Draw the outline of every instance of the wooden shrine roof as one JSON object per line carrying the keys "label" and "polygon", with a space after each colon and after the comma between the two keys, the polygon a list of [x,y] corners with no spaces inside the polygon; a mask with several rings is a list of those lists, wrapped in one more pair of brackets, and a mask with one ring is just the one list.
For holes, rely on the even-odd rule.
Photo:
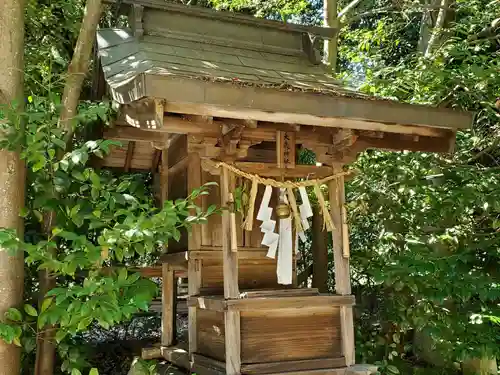
{"label": "wooden shrine roof", "polygon": [[[273,141],[271,136],[280,124],[295,125],[301,128],[303,142],[298,141],[303,147],[307,143],[335,146],[334,139],[339,130],[349,130],[366,148],[405,149],[416,151],[449,151],[454,142],[456,131],[470,127],[473,121],[473,114],[444,108],[406,104],[366,95],[344,87],[328,73],[328,69],[320,62],[319,38],[332,38],[338,30],[330,28],[309,27],[259,19],[252,17],[171,3],[163,0],[120,0],[128,9],[130,29],[100,29],[97,34],[98,52],[105,81],[114,100],[120,104],[125,123],[146,130],[167,133],[196,134],[214,139],[218,138],[222,124],[243,124],[242,139],[249,138],[251,142]],[[161,102],[161,113],[134,118],[130,113],[144,113],[144,104],[146,100]],[[135,139],[131,127],[118,126],[123,132],[114,131],[114,136],[126,141],[146,142],[143,135]],[[132,160],[132,165],[141,168],[151,163],[156,153],[153,146],[143,147],[144,161]],[[112,155],[116,162],[126,154],[127,144],[120,154]],[[331,132],[318,131],[309,141],[306,133],[314,132],[317,127]]]}

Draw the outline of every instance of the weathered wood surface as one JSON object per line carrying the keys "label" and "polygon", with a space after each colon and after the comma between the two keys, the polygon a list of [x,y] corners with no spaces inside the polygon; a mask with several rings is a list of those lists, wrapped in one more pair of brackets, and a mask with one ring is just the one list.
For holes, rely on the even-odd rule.
{"label": "weathered wood surface", "polygon": [[[188,182],[187,180],[189,194],[194,190],[198,188],[203,185],[201,178],[201,163],[200,156],[196,153],[192,153],[188,155],[189,159],[188,168]],[[188,250],[199,250],[201,246],[202,241],[201,234],[202,229],[200,224],[194,224],[191,229],[191,232],[188,238]],[[194,203],[201,206],[201,198],[198,198]]]}
{"label": "weathered wood surface", "polygon": [[[223,265],[223,273],[224,295],[225,298],[239,298],[238,273],[238,252],[231,252],[230,235],[230,215],[228,210],[225,210],[222,215],[222,227]],[[231,190],[230,172],[226,169],[224,169],[221,178],[221,206],[226,208],[229,201],[229,194]]]}
{"label": "weathered wood surface", "polygon": [[197,348],[196,352],[221,361],[225,361],[226,352],[225,345],[225,341],[226,329],[224,317],[224,312],[212,311],[208,310],[198,309],[197,314],[197,325],[198,329],[197,342]]}
{"label": "weathered wood surface", "polygon": [[241,367],[242,374],[251,375],[256,375],[297,371],[324,369],[341,368],[345,367],[345,360],[342,356],[337,358],[327,358],[307,360],[271,362],[265,363],[259,363],[243,364]]}
{"label": "weathered wood surface", "polygon": [[[242,24],[279,30],[290,32],[296,32],[301,34],[305,32],[315,35],[326,37],[332,37],[335,33],[337,29],[312,26],[305,26],[277,21],[273,21],[261,19],[256,19],[255,17],[229,12],[221,12],[194,6],[186,7],[179,4],[165,2],[160,0],[121,0],[120,4],[134,4],[146,7],[168,11],[171,13],[178,13],[190,15],[194,15],[199,18],[207,18],[218,21],[222,20],[240,25]],[[116,3],[116,0],[104,0],[104,3]]]}
{"label": "weathered wood surface", "polygon": [[[263,257],[259,259],[246,259],[238,260],[237,269],[237,283],[241,289],[255,289],[284,288],[277,283],[276,268],[276,260]],[[208,289],[215,291],[221,291],[224,285],[223,270],[223,262],[218,261],[204,261],[203,266],[205,271],[202,280],[202,287]],[[238,254],[243,253],[241,250]]]}
{"label": "weathered wood surface", "polygon": [[241,311],[241,351],[242,363],[276,362],[286,360],[302,360],[337,357],[342,356],[341,349],[340,308],[331,306],[291,308],[279,308],[272,310],[262,310],[258,309]]}
{"label": "weathered wood surface", "polygon": [[[351,292],[351,286],[349,264],[349,257],[345,250],[349,243],[348,232],[344,220],[345,199],[344,182],[343,178],[340,178],[329,183],[330,207],[335,228],[332,234],[333,243],[335,278],[335,289],[337,294],[344,295],[349,295]],[[342,338],[343,355],[345,356],[347,366],[355,364],[355,344],[353,314],[352,307],[343,306],[341,310]]]}
{"label": "weathered wood surface", "polygon": [[[103,69],[114,98],[122,104],[144,97],[155,97],[167,100],[165,111],[197,115],[358,129],[425,135],[436,135],[432,128],[457,129],[471,127],[473,114],[441,108],[405,104],[371,98],[354,98],[360,94],[346,91],[321,67],[310,63],[305,54],[298,62],[293,53],[287,53],[294,61],[286,62],[284,56],[262,51],[266,45],[258,35],[257,57],[251,48],[233,48],[214,36],[206,38],[196,35],[195,40],[184,40],[193,46],[179,46],[169,38],[149,36],[147,28],[139,46],[129,38],[123,36],[124,30],[100,30],[98,37],[100,54],[107,54],[108,61],[103,61]],[[288,50],[302,50],[302,36],[296,45],[293,37],[278,38],[281,46],[290,42]],[[173,33],[189,25],[177,22],[170,25],[168,30]],[[229,82],[245,82],[255,87],[212,81],[221,78]],[[299,92],[304,90],[319,90],[329,95],[321,95],[315,92]],[[160,17],[161,11],[150,13],[151,18]],[[297,90],[279,90],[282,84]],[[209,80],[185,79],[190,77],[213,78]],[[123,61],[125,57],[134,62],[133,67]],[[238,36],[240,29],[231,40],[246,38]],[[201,23],[196,29],[203,29]],[[270,86],[267,88],[260,88],[256,86]],[[151,23],[161,23],[157,20]]]}
{"label": "weathered wood surface", "polygon": [[184,369],[190,369],[190,361],[189,354],[185,346],[180,344],[175,346],[167,347],[162,347],[161,352],[162,356],[168,361],[177,366]]}
{"label": "weathered wood surface", "polygon": [[249,298],[270,297],[275,297],[304,296],[319,295],[319,292],[317,288],[305,288],[299,289],[295,288],[291,289],[273,290],[264,290],[246,291],[240,294],[240,298]]}
{"label": "weathered wood surface", "polygon": [[[357,154],[367,149],[374,148],[388,150],[401,150],[435,152],[450,152],[454,137],[452,132],[435,129],[442,135],[433,137],[404,135],[382,132],[358,131],[354,144],[339,152],[331,133],[338,130],[303,125],[296,134],[297,143],[311,149],[325,162],[348,162],[354,160]],[[163,129],[144,130],[128,126],[118,125],[104,132],[104,138],[122,141],[124,147],[111,147],[111,153],[103,161],[103,166],[122,168],[129,141],[136,141],[136,148],[131,166],[133,170],[149,170],[154,162],[156,151],[148,140],[161,139],[167,132],[197,134],[203,146],[202,156],[218,157],[222,149],[216,146],[216,142],[222,122],[204,123],[198,120],[188,120],[166,116]],[[271,164],[276,162],[276,153],[272,150],[264,150],[251,146],[241,157],[243,161],[236,161],[237,167],[247,172],[272,177],[284,174],[285,177],[302,177],[310,174],[310,178],[320,178],[331,174],[331,167],[301,166],[284,171]],[[179,134],[185,142],[177,140],[169,147],[170,161],[170,174],[175,176],[176,181],[184,181],[187,168],[187,137]],[[257,143],[263,141],[275,141],[276,130],[280,124],[259,124],[257,128],[244,128],[241,137],[241,142]],[[173,184],[176,199],[187,194],[186,184]],[[203,181],[217,181],[218,177],[204,174]],[[209,173],[221,173],[212,168]]]}
{"label": "weathered wood surface", "polygon": [[176,324],[175,319],[176,319],[175,314],[176,308],[175,293],[174,289],[177,288],[176,281],[177,280],[174,276],[174,271],[172,267],[167,264],[163,264],[162,269],[162,300],[163,304],[162,313],[162,324],[161,329],[162,333],[161,340],[163,346],[170,346],[174,343],[175,337]]}
{"label": "weathered wood surface", "polygon": [[193,296],[188,299],[188,305],[197,307],[201,309],[208,309],[218,311],[232,310],[235,311],[261,311],[265,312],[269,310],[290,309],[289,311],[295,311],[301,309],[308,309],[332,307],[352,306],[355,301],[354,296],[322,295],[308,295],[304,293],[300,293],[295,296],[285,296],[279,292],[273,297],[264,297],[244,298],[227,300],[220,296]]}
{"label": "weathered wood surface", "polygon": [[231,300],[225,301],[229,309],[243,311],[265,310],[288,309],[304,309],[321,306],[352,306],[354,303],[354,296],[321,295],[317,296],[307,296],[285,297],[279,297],[253,298],[249,298],[237,300]]}
{"label": "weathered wood surface", "polygon": [[[200,289],[201,285],[202,269],[200,260],[192,259],[188,261],[188,295],[193,296],[199,294]],[[198,337],[199,329],[197,325],[198,320],[197,315],[198,312],[196,307],[188,307],[188,326],[189,348],[189,354],[191,355],[197,351]]]}
{"label": "weathered wood surface", "polygon": [[220,361],[200,354],[194,354],[193,357],[193,364],[195,364],[203,366],[209,368],[217,369],[219,371],[225,372],[225,368],[226,366],[224,361]]}
{"label": "weathered wood surface", "polygon": [[239,375],[241,372],[242,355],[241,354],[242,347],[241,338],[241,317],[239,311],[224,311],[225,327],[225,349],[226,371],[226,375]]}

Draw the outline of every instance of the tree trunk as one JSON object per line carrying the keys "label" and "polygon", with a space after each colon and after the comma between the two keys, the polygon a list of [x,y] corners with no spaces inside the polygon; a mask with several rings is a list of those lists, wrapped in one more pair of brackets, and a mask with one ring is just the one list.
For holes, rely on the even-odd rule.
{"label": "tree trunk", "polygon": [[429,57],[433,51],[437,46],[441,40],[442,30],[445,26],[445,21],[447,17],[447,10],[449,6],[450,0],[441,0],[441,7],[439,11],[433,31],[431,35],[425,51],[425,57]]}
{"label": "tree trunk", "polygon": [[60,117],[60,126],[64,128],[67,132],[66,137],[66,144],[70,143],[74,131],[72,121],[76,113],[83,83],[88,70],[97,27],[101,16],[102,0],[88,0],[86,6],[82,23],[72,59],[68,69],[68,77],[67,75],[62,101],[63,106]]}
{"label": "tree trunk", "polygon": [[480,359],[476,358],[472,359],[465,360],[462,364],[462,368],[464,375],[490,375],[497,374],[498,370],[496,358],[489,359],[491,358],[482,358]]}
{"label": "tree trunk", "polygon": [[[338,49],[338,31],[335,36],[332,40],[325,40],[324,49],[324,57],[325,63],[329,65],[331,70],[335,75],[337,67]],[[324,26],[338,28],[339,26],[337,14],[337,0],[324,0]]]}
{"label": "tree trunk", "polygon": [[323,221],[319,206],[314,206],[313,209],[314,212],[312,222],[312,243],[313,267],[313,274],[312,287],[318,288],[321,293],[328,293],[328,257],[327,236],[327,232],[323,230]]}
{"label": "tree trunk", "polygon": [[[24,30],[24,0],[0,0],[0,104],[10,104],[15,99],[21,106],[23,102],[23,52]],[[23,221],[19,215],[21,209],[24,205],[25,181],[25,173],[24,164],[20,158],[19,153],[0,150],[0,227],[16,229],[19,236],[23,237]],[[3,317],[5,312],[11,307],[19,307],[23,302],[24,268],[23,252],[11,257],[6,251],[0,251],[0,316]],[[20,348],[0,340],[0,375],[20,374]]]}
{"label": "tree trunk", "polygon": [[[102,6],[102,0],[88,0],[86,6],[82,23],[72,59],[68,69],[68,75],[66,79],[62,101],[63,105],[60,116],[59,125],[66,130],[65,140],[67,150],[71,145],[74,131],[74,127],[71,120],[76,114],[81,91],[85,77],[88,72],[92,49],[94,42],[98,24],[101,16]],[[36,362],[35,367],[35,375],[52,375],[54,371],[55,349],[55,327],[49,326],[45,326],[38,334]],[[40,288],[41,302],[43,300],[48,291],[55,287],[55,281],[47,272],[43,271],[40,274]],[[55,223],[55,213],[51,212],[44,216],[44,228],[49,236]]]}

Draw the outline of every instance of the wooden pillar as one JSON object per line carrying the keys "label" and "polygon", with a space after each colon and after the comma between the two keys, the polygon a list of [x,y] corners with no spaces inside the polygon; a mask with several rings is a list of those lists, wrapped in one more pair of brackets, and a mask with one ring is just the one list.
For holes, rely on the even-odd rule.
{"label": "wooden pillar", "polygon": [[[162,266],[162,333],[161,342],[162,346],[170,346],[174,344],[176,332],[176,295],[175,291],[176,287],[175,273],[173,268],[169,264],[165,263]],[[164,144],[161,154],[160,181],[160,207],[163,207],[164,203],[168,198],[168,168],[168,146]]]}
{"label": "wooden pillar", "polygon": [[176,327],[174,323],[175,317],[175,291],[176,285],[174,271],[172,267],[167,263],[162,264],[162,337],[161,342],[162,346],[169,346],[173,345],[175,338],[175,333]]}
{"label": "wooden pillar", "polygon": [[[230,213],[228,210],[224,210],[222,217],[222,233],[223,255],[223,268],[224,290],[224,295],[226,299],[232,299],[239,298],[238,273],[238,253],[231,250],[231,234]],[[230,197],[230,173],[226,168],[222,168],[221,177],[221,207],[227,207]]]}
{"label": "wooden pillar", "polygon": [[328,292],[328,259],[327,232],[323,231],[323,219],[321,211],[316,204],[313,208],[314,214],[312,220],[312,243],[313,267],[313,272],[312,287],[317,288],[322,293]]}
{"label": "wooden pillar", "polygon": [[[347,225],[344,215],[345,211],[344,207],[345,203],[344,178],[342,177],[329,182],[329,189],[331,212],[333,221],[335,228],[332,234],[333,242],[335,281],[335,290],[338,295],[351,295],[351,290],[348,249],[349,243]],[[355,346],[353,316],[352,307],[341,307],[340,316],[341,314],[341,329],[343,354],[346,359],[346,364],[351,367],[355,362]],[[340,172],[341,168],[334,168],[334,173]]]}
{"label": "wooden pillar", "polygon": [[[201,273],[201,260],[195,259],[189,259],[188,262],[188,296],[192,296],[199,295],[201,287],[202,276]],[[189,348],[189,353],[191,357],[196,351],[197,349],[197,307],[193,306],[189,306],[188,311],[188,326]]]}
{"label": "wooden pillar", "polygon": [[[202,184],[201,165],[201,161],[199,153],[191,153],[187,156],[189,157],[188,168],[188,194],[190,194],[194,189],[199,188]],[[191,232],[188,238],[188,250],[200,250],[202,241],[201,236],[201,229],[200,224],[195,224],[192,228]],[[196,202],[199,206],[201,203],[201,199]]]}
{"label": "wooden pillar", "polygon": [[239,375],[241,371],[241,343],[240,339],[241,335],[240,328],[240,312],[238,311],[229,310],[224,312],[225,318],[225,345],[226,367],[226,375]]}
{"label": "wooden pillar", "polygon": [[161,153],[161,162],[160,179],[161,201],[161,207],[163,207],[164,202],[168,199],[169,181],[169,169],[168,148],[164,147]]}

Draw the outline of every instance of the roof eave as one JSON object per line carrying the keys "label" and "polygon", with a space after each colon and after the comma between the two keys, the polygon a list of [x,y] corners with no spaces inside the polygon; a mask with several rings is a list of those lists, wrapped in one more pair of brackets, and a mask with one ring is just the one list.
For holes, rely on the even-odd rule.
{"label": "roof eave", "polygon": [[326,95],[321,93],[293,91],[285,91],[275,88],[263,88],[230,83],[215,82],[201,79],[172,77],[143,73],[121,85],[111,88],[114,99],[124,105],[144,97],[156,98],[165,100],[167,112],[252,120],[365,130],[438,137],[450,131],[454,132],[471,127],[474,120],[475,113],[420,105],[415,105],[379,99],[364,99],[341,96]]}

